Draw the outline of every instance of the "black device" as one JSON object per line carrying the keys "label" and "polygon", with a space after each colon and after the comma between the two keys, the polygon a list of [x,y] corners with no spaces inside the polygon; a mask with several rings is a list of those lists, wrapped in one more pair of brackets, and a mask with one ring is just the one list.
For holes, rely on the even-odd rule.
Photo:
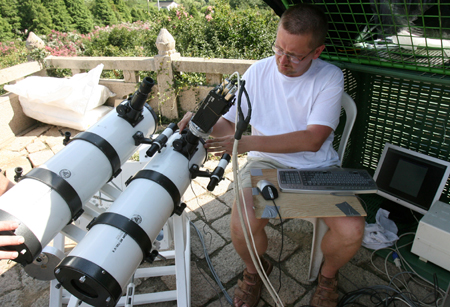
{"label": "black device", "polygon": [[224,82],[209,92],[207,96],[200,104],[195,114],[191,120],[191,123],[195,125],[194,127],[204,133],[209,133],[212,128],[217,122],[221,116],[228,112],[229,108],[234,104],[235,98],[235,94],[238,90],[238,86],[236,80],[225,79]]}
{"label": "black device", "polygon": [[278,192],[275,186],[270,182],[266,180],[261,180],[257,183],[257,187],[261,194],[265,200],[273,200],[277,198],[278,196]]}

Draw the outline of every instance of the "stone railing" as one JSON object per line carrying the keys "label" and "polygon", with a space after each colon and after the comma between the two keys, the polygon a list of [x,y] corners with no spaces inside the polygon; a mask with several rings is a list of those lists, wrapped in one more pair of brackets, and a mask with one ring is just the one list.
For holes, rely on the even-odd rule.
{"label": "stone railing", "polygon": [[[116,96],[107,100],[107,105],[115,106],[130,94],[134,93],[140,81],[138,72],[155,72],[157,85],[153,87],[149,103],[156,112],[170,119],[177,119],[181,112],[193,110],[198,102],[205,96],[211,88],[221,82],[223,75],[228,75],[237,71],[242,75],[254,61],[250,60],[220,59],[214,59],[181,57],[175,48],[175,41],[167,30],[162,29],[157,39],[156,43],[159,53],[153,57],[57,57],[51,56],[44,59],[45,68],[35,61],[0,70],[0,84],[14,83],[30,75],[36,75],[45,76],[47,68],[56,68],[71,69],[74,74],[95,68],[98,64],[104,64],[104,70],[123,70],[124,79],[101,79],[99,83],[108,87]],[[0,146],[8,140],[30,128],[36,122],[23,114],[17,95],[8,93],[0,97]],[[191,87],[183,89],[176,96],[174,77],[174,72],[193,73],[204,73],[206,77],[206,85],[195,88]]]}

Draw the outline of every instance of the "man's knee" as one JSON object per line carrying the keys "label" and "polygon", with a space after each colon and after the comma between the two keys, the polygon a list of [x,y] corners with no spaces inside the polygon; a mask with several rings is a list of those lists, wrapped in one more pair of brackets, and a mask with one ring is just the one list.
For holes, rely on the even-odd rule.
{"label": "man's knee", "polygon": [[[232,211],[230,225],[230,230],[233,235],[243,235],[241,219],[240,218],[236,204],[234,204]],[[263,231],[269,220],[267,219],[257,219],[253,211],[248,212],[248,221],[249,221],[252,234],[255,234],[261,231]],[[248,230],[247,218],[245,215],[244,208],[242,208],[242,213],[245,224]]]}
{"label": "man's knee", "polygon": [[343,217],[341,218],[334,218],[330,219],[327,223],[331,231],[332,231],[339,235],[339,237],[347,242],[360,242],[364,235],[365,222],[363,217]]}

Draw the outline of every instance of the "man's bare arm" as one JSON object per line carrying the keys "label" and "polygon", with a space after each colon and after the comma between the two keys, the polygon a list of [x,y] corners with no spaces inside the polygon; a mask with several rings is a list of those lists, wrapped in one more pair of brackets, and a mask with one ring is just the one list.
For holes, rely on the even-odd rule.
{"label": "man's bare arm", "polygon": [[[250,151],[255,151],[277,153],[289,153],[305,151],[315,152],[319,150],[327,138],[332,133],[333,129],[327,126],[317,125],[309,125],[306,130],[271,136],[259,136],[255,135],[247,136],[243,136],[239,143],[238,149],[238,153],[242,153]],[[215,152],[219,155],[226,152],[230,154],[232,150],[234,139],[234,135],[229,135],[227,136],[219,136],[211,140],[208,140],[206,146],[210,152]]]}

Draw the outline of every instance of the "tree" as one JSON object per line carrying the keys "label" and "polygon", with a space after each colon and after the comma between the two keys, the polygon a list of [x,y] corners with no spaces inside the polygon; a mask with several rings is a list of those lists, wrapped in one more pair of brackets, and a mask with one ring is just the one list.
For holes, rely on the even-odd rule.
{"label": "tree", "polygon": [[22,29],[27,29],[28,31],[32,31],[37,34],[49,34],[53,28],[52,17],[47,9],[40,0],[25,0],[19,4],[19,14],[21,17],[21,25]]}
{"label": "tree", "polygon": [[120,15],[120,19],[121,21],[130,22],[132,21],[132,17],[130,8],[127,5],[123,0],[113,0],[115,7],[119,13]]}
{"label": "tree", "polygon": [[84,3],[84,0],[64,0],[66,5],[67,10],[69,14],[73,19],[75,27],[78,31],[85,34],[90,32],[94,28],[94,24],[93,20],[92,15]]}
{"label": "tree", "polygon": [[74,28],[73,21],[72,17],[68,13],[64,0],[42,0],[43,5],[47,8],[51,15],[53,24],[55,30],[63,32],[68,32]]}
{"label": "tree", "polygon": [[229,3],[232,9],[236,10],[240,9],[257,8],[261,9],[268,8],[268,5],[262,0],[249,0],[245,1],[237,0],[230,0]]}
{"label": "tree", "polygon": [[0,16],[0,41],[5,41],[13,38],[13,36],[12,31],[11,33],[12,28],[5,19]]}
{"label": "tree", "polygon": [[110,25],[117,24],[118,21],[114,12],[108,0],[95,0],[93,11],[94,21],[95,19],[96,24],[103,25]]}
{"label": "tree", "polygon": [[9,31],[12,31],[16,33],[16,34],[20,32],[21,28],[21,20],[18,11],[18,0],[0,0],[0,15],[6,23],[10,26],[11,30]]}
{"label": "tree", "polygon": [[132,22],[140,21],[144,21],[147,20],[148,17],[146,12],[144,10],[136,8],[133,7],[131,10]]}

